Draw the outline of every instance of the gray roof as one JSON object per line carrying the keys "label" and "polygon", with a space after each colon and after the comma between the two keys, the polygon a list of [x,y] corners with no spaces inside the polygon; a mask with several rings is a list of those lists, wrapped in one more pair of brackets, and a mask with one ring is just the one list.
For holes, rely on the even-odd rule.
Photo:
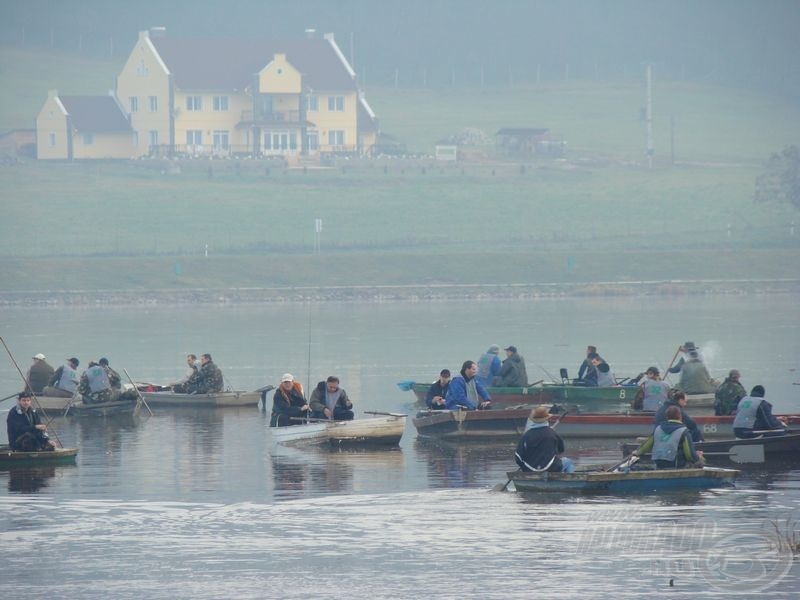
{"label": "gray roof", "polygon": [[79,131],[96,133],[109,132],[128,132],[132,131],[129,121],[123,113],[114,98],[107,96],[58,96],[70,117],[72,127]]}
{"label": "gray roof", "polygon": [[164,37],[151,37],[152,42],[166,66],[173,75],[176,87],[183,90],[241,90],[253,83],[254,76],[272,60],[275,54],[285,54],[289,62],[302,73],[305,89],[325,91],[356,90],[356,83],[328,41],[320,38],[304,38],[282,41],[269,40],[207,39]]}

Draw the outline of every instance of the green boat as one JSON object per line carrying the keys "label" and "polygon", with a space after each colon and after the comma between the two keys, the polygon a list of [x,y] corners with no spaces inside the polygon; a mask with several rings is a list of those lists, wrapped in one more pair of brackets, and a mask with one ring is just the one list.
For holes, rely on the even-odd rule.
{"label": "green boat", "polygon": [[75,464],[78,448],[57,448],[51,451],[40,451],[32,452],[12,451],[8,445],[2,445],[0,448],[0,467],[27,466],[61,464]]}

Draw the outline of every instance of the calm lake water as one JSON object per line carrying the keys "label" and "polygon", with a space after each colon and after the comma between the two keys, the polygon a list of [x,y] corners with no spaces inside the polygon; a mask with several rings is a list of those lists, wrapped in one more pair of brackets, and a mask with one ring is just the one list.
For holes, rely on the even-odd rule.
{"label": "calm lake water", "polygon": [[[757,595],[765,588],[772,598],[793,597],[800,584],[800,559],[778,550],[776,532],[800,537],[800,463],[746,470],[734,488],[633,497],[523,495],[490,491],[513,466],[513,444],[454,444],[418,440],[410,422],[399,449],[362,451],[274,447],[264,413],[256,408],[215,410],[156,408],[152,417],[132,421],[55,419],[53,423],[64,445],[80,447],[77,465],[34,470],[0,470],[0,544],[6,551],[0,598],[164,598],[423,597],[528,598],[535,592],[549,598],[604,597]],[[800,412],[798,304],[796,296],[660,298],[366,304],[42,309],[2,309],[0,332],[25,371],[33,354],[43,351],[55,367],[67,356],[79,356],[83,365],[104,355],[139,381],[167,382],[183,376],[185,353],[211,352],[230,386],[246,390],[277,381],[285,370],[312,384],[336,373],[360,410],[413,412],[413,396],[395,387],[399,380],[432,381],[443,366],[455,370],[493,343],[516,345],[526,358],[531,379],[550,379],[563,366],[575,372],[587,344],[597,345],[619,376],[637,374],[652,364],[665,368],[681,341],[692,340],[702,347],[713,376],[740,368],[746,388],[761,382],[778,412]],[[615,442],[567,441],[568,451],[581,465],[617,461],[621,455]],[[8,358],[0,361],[0,398],[19,389],[19,377]]]}

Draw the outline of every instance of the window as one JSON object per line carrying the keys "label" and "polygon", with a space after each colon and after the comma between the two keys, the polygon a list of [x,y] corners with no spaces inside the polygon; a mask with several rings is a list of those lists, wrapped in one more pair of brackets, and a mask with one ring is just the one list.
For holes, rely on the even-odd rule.
{"label": "window", "polygon": [[186,135],[186,142],[187,146],[200,145],[202,144],[202,130],[187,130]]}
{"label": "window", "polygon": [[188,111],[202,111],[202,96],[186,96],[186,107]]}
{"label": "window", "polygon": [[306,105],[307,111],[312,112],[319,111],[319,97],[316,95],[308,95],[306,98]]}
{"label": "window", "polygon": [[149,133],[149,144],[151,148],[159,145],[158,137],[158,131],[156,130],[150,130]]}
{"label": "window", "polygon": [[213,110],[218,112],[223,111],[228,111],[229,104],[229,100],[228,96],[213,96]]}
{"label": "window", "polygon": [[130,112],[133,113],[138,112],[138,97],[134,96],[130,97],[129,98],[129,102]]}
{"label": "window", "polygon": [[215,130],[213,133],[213,145],[215,150],[227,150],[229,147],[229,131],[225,130]]}
{"label": "window", "polygon": [[319,147],[319,136],[318,132],[314,131],[309,131],[307,134],[307,147],[309,151],[317,151]]}
{"label": "window", "polygon": [[344,141],[344,130],[330,130],[328,133],[328,144],[331,146],[343,146],[345,142]]}
{"label": "window", "polygon": [[158,111],[158,100],[157,96],[149,96],[148,101],[149,99],[149,112],[153,113]]}
{"label": "window", "polygon": [[328,96],[328,111],[335,112],[344,112],[344,96]]}
{"label": "window", "polygon": [[84,133],[82,137],[83,141],[83,144],[87,146],[94,145],[95,139],[94,134],[92,133]]}
{"label": "window", "polygon": [[56,144],[56,134],[54,133],[49,133],[48,136],[48,146],[53,148]]}
{"label": "window", "polygon": [[137,75],[143,77],[148,75],[149,73],[149,69],[146,65],[143,59],[140,59],[140,61],[136,69]]}

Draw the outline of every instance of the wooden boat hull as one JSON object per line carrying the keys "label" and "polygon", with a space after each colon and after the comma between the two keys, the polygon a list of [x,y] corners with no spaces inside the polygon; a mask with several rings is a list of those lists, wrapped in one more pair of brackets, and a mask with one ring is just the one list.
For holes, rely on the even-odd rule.
{"label": "wooden boat hull", "polygon": [[28,467],[38,465],[65,464],[75,463],[78,450],[77,448],[58,448],[52,451],[28,452],[11,451],[8,445],[0,446],[0,467],[23,466]]}
{"label": "wooden boat hull", "polygon": [[[518,438],[524,433],[530,409],[516,409],[476,411],[421,411],[413,421],[419,436],[439,438],[466,439]],[[632,413],[569,413],[560,421],[558,431],[563,438],[633,438],[650,435],[654,427],[652,413]],[[732,425],[734,416],[693,416],[706,438],[729,439],[734,437]],[[800,416],[786,416],[791,424],[800,425]],[[558,420],[558,415],[552,415],[551,424]]]}
{"label": "wooden boat hull", "polygon": [[142,396],[149,406],[162,406],[171,407],[176,406],[209,407],[217,408],[226,407],[257,406],[260,400],[260,393],[256,391],[249,392],[241,391],[224,392],[205,394],[183,394],[165,391],[159,392],[141,392]]}
{"label": "wooden boat hull", "polygon": [[70,406],[66,416],[70,417],[81,418],[121,416],[136,416],[139,411],[141,402],[137,401],[125,400],[106,402],[107,403],[90,404],[78,403]]}
{"label": "wooden boat hull", "polygon": [[297,444],[327,443],[337,446],[362,445],[367,446],[397,446],[401,440],[405,427],[406,415],[387,415],[373,418],[357,419],[349,421],[317,422],[300,425],[270,428],[272,438],[275,443],[288,445]]}
{"label": "wooden boat hull", "polygon": [[[561,403],[579,406],[587,411],[598,412],[618,412],[630,409],[638,387],[634,386],[595,387],[566,384],[549,384],[545,383],[526,387],[488,387],[493,406],[501,408],[524,405]],[[687,395],[687,407],[690,412],[698,410],[706,411],[713,409],[714,394]],[[420,405],[424,406],[426,396],[431,384],[414,383],[411,387]]]}
{"label": "wooden boat hull", "polygon": [[[791,433],[787,435],[772,437],[764,437],[752,439],[725,439],[704,441],[695,443],[696,449],[703,451],[707,462],[712,463],[733,463],[741,464],[751,462],[755,464],[762,464],[766,461],[800,460],[800,433]],[[626,443],[622,445],[623,456],[627,456],[639,447],[639,443]],[[744,451],[751,448],[754,452]],[[747,457],[753,456],[752,461]]]}
{"label": "wooden boat hull", "polygon": [[65,410],[72,400],[72,397],[38,396],[36,396],[37,403],[37,407],[45,410],[46,411],[51,411],[55,414],[61,413]]}
{"label": "wooden boat hull", "polygon": [[516,471],[508,473],[508,478],[513,482],[516,490],[522,492],[595,493],[645,493],[675,490],[712,488],[732,485],[739,473],[739,470],[710,467],[705,468],[650,470],[631,470],[627,472],[579,471],[572,473],[540,473]]}

